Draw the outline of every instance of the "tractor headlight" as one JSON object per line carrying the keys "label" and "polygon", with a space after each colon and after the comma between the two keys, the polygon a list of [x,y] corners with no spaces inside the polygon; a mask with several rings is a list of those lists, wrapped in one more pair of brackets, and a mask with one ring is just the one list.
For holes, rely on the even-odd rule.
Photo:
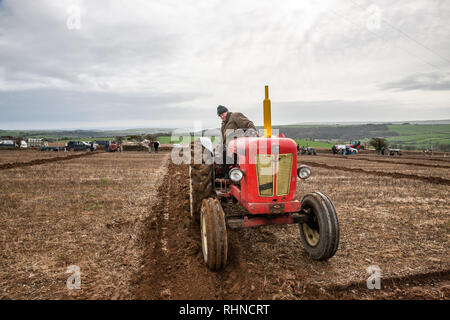
{"label": "tractor headlight", "polygon": [[229,176],[232,181],[237,183],[238,182],[242,179],[244,175],[242,171],[238,168],[232,168],[229,173]]}
{"label": "tractor headlight", "polygon": [[308,179],[311,174],[311,170],[308,166],[304,165],[301,165],[297,170],[297,174],[300,179]]}

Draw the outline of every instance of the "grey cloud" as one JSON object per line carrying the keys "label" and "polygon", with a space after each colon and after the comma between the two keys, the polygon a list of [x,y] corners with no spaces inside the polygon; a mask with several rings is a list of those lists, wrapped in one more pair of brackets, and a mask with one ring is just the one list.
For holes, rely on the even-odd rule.
{"label": "grey cloud", "polygon": [[93,23],[88,20],[89,15],[96,16],[95,10],[87,10],[85,19],[80,30],[68,30],[66,26],[67,14],[63,10],[56,16],[49,6],[35,2],[22,3],[18,2],[7,2],[0,5],[0,61],[7,62],[0,65],[4,80],[19,84],[27,84],[32,86],[40,83],[40,78],[50,80],[57,80],[73,87],[82,87],[78,74],[88,74],[94,77],[114,75],[119,68],[136,69],[140,66],[156,65],[169,58],[175,50],[179,36],[153,28],[151,24],[143,25],[136,23],[131,19],[126,24],[116,25],[109,23]]}
{"label": "grey cloud", "polygon": [[306,122],[326,122],[330,120],[337,122],[365,121],[380,122],[392,121],[415,120],[425,120],[450,118],[450,109],[447,105],[430,108],[424,108],[413,105],[405,105],[405,104],[387,100],[369,101],[357,100],[359,101],[333,100],[327,100],[325,101],[294,101],[273,103],[272,119],[274,123],[292,124]]}
{"label": "grey cloud", "polygon": [[200,96],[192,93],[186,94],[175,93],[171,94],[121,94],[110,92],[82,92],[62,90],[34,89],[33,90],[11,91],[0,91],[0,107],[2,115],[2,122],[23,122],[56,121],[62,123],[68,121],[83,121],[88,122],[118,120],[148,119],[152,120],[165,119],[184,119],[192,112],[186,108],[180,107],[180,103],[186,103]]}
{"label": "grey cloud", "polygon": [[387,83],[380,86],[382,89],[389,90],[403,91],[418,90],[424,90],[439,91],[450,90],[450,73],[435,72],[433,73],[427,73],[415,74],[398,81],[392,82]]}

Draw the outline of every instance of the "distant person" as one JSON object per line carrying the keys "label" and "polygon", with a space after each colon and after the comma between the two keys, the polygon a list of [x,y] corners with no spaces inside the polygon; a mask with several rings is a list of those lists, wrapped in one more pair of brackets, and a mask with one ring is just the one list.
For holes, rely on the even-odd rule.
{"label": "distant person", "polygon": [[155,141],[153,144],[153,146],[155,150],[156,154],[158,151],[158,149],[160,145],[160,142],[159,141]]}
{"label": "distant person", "polygon": [[152,140],[150,140],[148,144],[148,152],[151,153],[152,144]]}
{"label": "distant person", "polygon": [[351,153],[350,148],[347,146],[346,146],[344,151],[344,155],[352,154]]}
{"label": "distant person", "polygon": [[109,141],[106,141],[105,144],[105,152],[108,152],[109,150]]}

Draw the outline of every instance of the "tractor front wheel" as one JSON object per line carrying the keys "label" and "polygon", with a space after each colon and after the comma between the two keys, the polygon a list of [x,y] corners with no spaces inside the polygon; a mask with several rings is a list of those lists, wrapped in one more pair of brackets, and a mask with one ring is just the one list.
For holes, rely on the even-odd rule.
{"label": "tractor front wheel", "polygon": [[197,140],[196,142],[191,145],[192,152],[191,159],[191,163],[189,166],[190,194],[190,210],[191,216],[195,222],[200,223],[200,212],[202,204],[202,200],[215,195],[214,187],[214,169],[213,164],[209,164],[205,163],[201,158],[200,163],[195,163],[194,158],[194,146],[199,147],[203,154],[205,150]]}
{"label": "tractor front wheel", "polygon": [[339,226],[336,212],[334,206],[329,198],[320,192],[315,192],[305,196],[302,201],[302,211],[311,216],[310,222],[306,223],[300,224],[300,228],[301,240],[305,249],[312,258],[316,260],[326,260],[334,256],[338,248],[339,240]]}
{"label": "tractor front wheel", "polygon": [[220,202],[215,198],[210,197],[202,201],[201,212],[201,232],[202,250],[205,262],[211,271],[218,270],[224,268],[227,262],[227,249],[228,251],[227,234],[225,216]]}

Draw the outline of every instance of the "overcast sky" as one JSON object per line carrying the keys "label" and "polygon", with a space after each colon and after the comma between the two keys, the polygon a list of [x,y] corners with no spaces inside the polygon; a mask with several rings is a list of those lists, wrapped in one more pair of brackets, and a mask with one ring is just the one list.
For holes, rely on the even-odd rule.
{"label": "overcast sky", "polygon": [[218,104],[226,105],[231,111],[241,111],[258,125],[263,124],[262,105],[265,85],[269,85],[272,104],[272,120],[275,125],[306,122],[383,121],[450,119],[450,1],[396,1],[332,0],[312,1],[234,0],[228,1],[176,0],[0,0],[0,129],[148,127],[192,127],[194,120],[202,120],[206,127],[221,125],[215,111]]}

